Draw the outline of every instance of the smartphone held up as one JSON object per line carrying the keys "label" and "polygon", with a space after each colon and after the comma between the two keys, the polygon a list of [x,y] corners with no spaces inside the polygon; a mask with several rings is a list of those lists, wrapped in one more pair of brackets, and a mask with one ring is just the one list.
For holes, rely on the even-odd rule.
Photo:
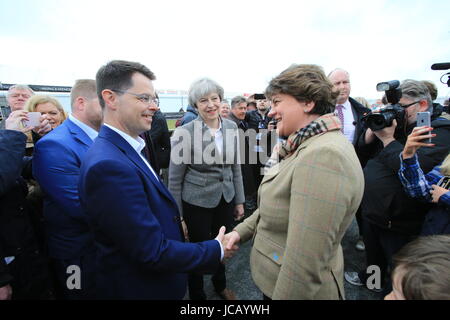
{"label": "smartphone held up", "polygon": [[[417,118],[416,127],[421,127],[425,126],[427,127],[431,127],[431,117],[430,112],[426,111],[428,112],[418,112],[417,114]],[[427,137],[429,138],[424,138],[424,140],[421,140],[425,143],[431,143],[431,137]],[[425,136],[431,134],[431,132],[426,132]]]}
{"label": "smartphone held up", "polygon": [[23,120],[23,125],[28,128],[30,127],[32,128],[36,127],[40,125],[40,121],[41,113],[39,112],[28,112],[27,114],[27,118],[29,119]]}

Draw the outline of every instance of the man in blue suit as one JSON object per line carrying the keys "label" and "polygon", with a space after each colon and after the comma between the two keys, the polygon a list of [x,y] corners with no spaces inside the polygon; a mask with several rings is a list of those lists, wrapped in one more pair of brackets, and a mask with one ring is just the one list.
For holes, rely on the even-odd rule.
{"label": "man in blue suit", "polygon": [[199,243],[184,243],[178,209],[174,199],[141,153],[146,143],[138,136],[151,128],[152,117],[157,108],[157,100],[152,82],[155,78],[154,74],[146,67],[138,63],[123,61],[112,61],[99,69],[96,79],[98,97],[104,112],[104,123],[95,142],[86,154],[82,163],[79,187],[81,204],[89,217],[97,250],[96,255],[96,298],[103,299],[183,299],[187,285],[187,273],[191,272],[212,273],[217,269],[222,258],[223,226],[216,239]]}
{"label": "man in blue suit", "polygon": [[[78,193],[78,184],[81,162],[86,152],[97,136],[102,122],[102,111],[97,97],[95,80],[77,80],[71,91],[71,102],[72,112],[67,120],[40,140],[35,146],[33,162],[33,173],[44,192],[44,215],[46,226],[49,255],[57,278],[57,294],[59,298],[68,299],[88,299],[93,287],[94,257],[95,252],[92,233],[90,232],[88,223],[80,205]],[[81,286],[68,288],[67,280],[71,275],[69,266],[78,266],[81,270]]]}

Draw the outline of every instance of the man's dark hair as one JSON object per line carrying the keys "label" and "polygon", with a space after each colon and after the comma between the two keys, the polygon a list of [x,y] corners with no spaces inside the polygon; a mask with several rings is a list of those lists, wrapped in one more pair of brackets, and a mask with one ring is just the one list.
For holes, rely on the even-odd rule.
{"label": "man's dark hair", "polygon": [[257,107],[257,103],[255,101],[252,101],[248,102],[247,106],[250,107],[248,106],[252,106],[256,108]]}
{"label": "man's dark hair", "polygon": [[151,80],[155,80],[156,78],[153,72],[151,71],[145,66],[140,63],[120,60],[113,60],[100,68],[96,75],[97,93],[101,107],[105,108],[105,103],[101,94],[103,90],[108,89],[113,91],[116,90],[126,90],[133,86],[132,77],[134,73],[140,73],[142,74]]}
{"label": "man's dark hair", "polygon": [[[247,101],[245,97],[241,96],[235,96],[231,101],[231,108],[233,108],[238,104],[245,102],[246,103]],[[256,107],[256,102],[255,105]]]}

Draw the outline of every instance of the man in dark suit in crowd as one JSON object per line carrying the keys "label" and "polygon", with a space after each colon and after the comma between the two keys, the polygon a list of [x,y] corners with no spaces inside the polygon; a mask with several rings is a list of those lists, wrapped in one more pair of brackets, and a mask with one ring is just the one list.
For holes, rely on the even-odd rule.
{"label": "man in dark suit in crowd", "polygon": [[183,299],[187,286],[187,273],[192,272],[214,273],[221,261],[224,226],[215,239],[198,243],[184,243],[179,212],[175,201],[154,170],[141,153],[145,145],[144,140],[138,135],[150,129],[153,115],[157,108],[157,101],[153,85],[154,75],[148,68],[138,63],[123,61],[112,61],[99,69],[96,79],[98,96],[104,112],[104,123],[97,138],[82,162],[79,189],[82,207],[86,212],[91,225],[97,250],[96,257],[96,298],[105,299]]}
{"label": "man in dark suit in crowd", "polygon": [[[140,135],[145,141],[147,145],[144,150],[146,158],[149,160],[152,167],[161,176],[161,169],[165,169],[169,167],[171,146],[170,143],[170,134],[165,116],[159,108],[153,115],[151,129],[147,131]],[[158,108],[159,106],[159,98],[156,94],[158,101]]]}
{"label": "man in dark suit in crowd", "polygon": [[[59,298],[72,300],[77,299],[88,299],[93,286],[93,267],[95,251],[92,234],[80,205],[78,193],[78,183],[81,163],[86,152],[97,136],[102,122],[102,112],[96,93],[96,80],[84,79],[76,82],[71,91],[71,100],[72,112],[67,120],[40,140],[35,146],[33,162],[33,174],[44,192],[44,213],[49,253],[57,277]],[[82,287],[69,290],[66,285],[67,279],[71,274],[67,272],[69,266],[76,265],[81,267]]]}
{"label": "man in dark suit in crowd", "polygon": [[[338,116],[342,123],[342,131],[349,141],[355,146],[364,128],[361,120],[364,115],[370,112],[370,110],[352,98],[350,97],[351,87],[349,73],[342,69],[335,69],[327,76],[334,86],[334,90],[339,90],[339,95],[336,102],[335,114]],[[359,208],[356,214],[356,219],[359,227],[360,237],[355,246],[357,250],[364,251],[365,247],[362,239],[363,231],[361,214],[361,210]],[[366,159],[358,152],[358,148],[354,147],[363,168],[364,167],[368,159]]]}
{"label": "man in dark suit in crowd", "polygon": [[243,176],[244,191],[246,199],[245,202],[245,210],[253,212],[256,208],[256,200],[255,196],[257,189],[255,185],[255,180],[253,174],[253,170],[252,166],[249,162],[249,137],[244,134],[248,130],[248,125],[245,120],[247,108],[246,98],[242,96],[235,96],[231,102],[231,111],[228,119],[234,121],[238,127],[239,131],[239,144],[242,176]]}
{"label": "man in dark suit in crowd", "polygon": [[[32,221],[32,215],[37,214],[31,210],[26,198],[28,190],[25,178],[31,178],[31,157],[24,157],[27,137],[24,133],[28,132],[32,128],[23,128],[22,121],[26,119],[26,112],[22,110],[17,110],[12,112],[5,122],[5,130],[0,130],[0,259],[0,300],[20,300],[25,299],[29,300],[48,299],[52,298],[51,283],[46,259],[39,250],[38,242]],[[42,117],[40,126],[36,130],[40,135],[52,130],[47,120]]]}
{"label": "man in dark suit in crowd", "polygon": [[257,105],[257,109],[255,110],[247,111],[245,120],[248,124],[248,129],[254,130],[256,134],[255,138],[249,136],[249,140],[250,158],[252,165],[255,190],[256,190],[253,196],[256,202],[256,194],[263,177],[262,169],[264,168],[266,162],[270,156],[274,145],[276,141],[274,137],[275,130],[269,130],[269,123],[272,119],[268,115],[270,110],[269,103],[265,96],[262,94],[254,94],[253,96]]}

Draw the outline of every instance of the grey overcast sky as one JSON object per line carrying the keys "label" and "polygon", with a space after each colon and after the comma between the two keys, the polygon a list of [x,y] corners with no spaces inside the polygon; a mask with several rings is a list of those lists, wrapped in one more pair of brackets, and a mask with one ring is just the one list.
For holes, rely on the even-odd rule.
{"label": "grey overcast sky", "polygon": [[290,1],[208,0],[171,1],[103,0],[13,0],[0,2],[0,81],[6,83],[18,83],[60,85],[72,85],[77,78],[94,78],[98,68],[109,60],[122,59],[141,62],[150,68],[157,76],[155,88],[187,90],[191,82],[199,77],[208,76],[219,82],[227,92],[248,93],[263,91],[269,80],[293,63],[314,63],[322,66],[327,73],[338,66],[351,72],[352,96],[364,96],[370,99],[382,97],[375,89],[376,83],[385,80],[413,78],[419,80],[432,80],[438,87],[440,96],[448,96],[450,90],[438,81],[444,72],[430,70],[431,63],[450,62],[450,0],[421,1],[391,0]]}

